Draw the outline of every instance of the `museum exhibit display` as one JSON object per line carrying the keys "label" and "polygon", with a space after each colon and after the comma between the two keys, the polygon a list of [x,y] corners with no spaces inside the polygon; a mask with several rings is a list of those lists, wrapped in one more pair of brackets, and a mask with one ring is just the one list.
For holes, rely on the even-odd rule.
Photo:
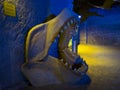
{"label": "museum exhibit display", "polygon": [[120,0],[0,0],[0,65],[0,90],[62,90],[120,90],[120,56],[119,58],[120,52]]}

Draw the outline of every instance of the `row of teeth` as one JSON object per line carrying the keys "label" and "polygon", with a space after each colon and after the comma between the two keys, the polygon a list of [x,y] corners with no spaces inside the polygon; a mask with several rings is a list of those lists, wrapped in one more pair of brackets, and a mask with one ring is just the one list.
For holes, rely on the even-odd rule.
{"label": "row of teeth", "polygon": [[[65,30],[71,25],[77,23],[77,20],[74,18],[70,19],[66,24],[65,26],[64,24],[64,26],[60,32],[61,33],[65,32],[63,31]],[[64,63],[65,66],[72,70],[76,73],[80,73],[83,74],[80,69],[75,69],[77,68],[72,69],[72,67],[69,63],[68,65],[68,62],[67,62],[62,59],[59,60],[63,63]],[[59,33],[57,37],[58,37],[59,39],[60,35]]]}
{"label": "row of teeth", "polygon": [[71,25],[77,22],[78,21],[74,18],[70,19],[66,24],[67,25],[64,25],[63,29],[59,32],[61,33],[65,32],[63,31],[65,30]]}
{"label": "row of teeth", "polygon": [[67,67],[71,70],[72,70],[76,73],[78,73],[85,74],[79,69],[81,68],[77,69],[76,68],[72,69],[72,66],[62,59],[59,60]]}
{"label": "row of teeth", "polygon": [[[60,33],[63,33],[64,31],[65,30],[71,25],[78,22],[77,21],[75,18],[73,18],[69,20],[66,24],[65,26],[64,24],[64,26],[60,32],[57,36],[59,39],[60,37]],[[55,41],[54,40],[54,42],[55,42]]]}

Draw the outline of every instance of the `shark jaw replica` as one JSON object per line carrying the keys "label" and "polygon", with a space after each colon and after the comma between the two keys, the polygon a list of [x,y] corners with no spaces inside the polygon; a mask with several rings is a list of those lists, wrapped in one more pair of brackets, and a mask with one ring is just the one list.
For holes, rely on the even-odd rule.
{"label": "shark jaw replica", "polygon": [[[47,85],[58,84],[65,84],[69,85],[74,84],[80,81],[83,75],[87,72],[88,68],[88,66],[77,54],[74,50],[72,51],[69,49],[68,44],[71,38],[74,36],[78,35],[78,30],[79,22],[76,14],[71,11],[67,9],[64,9],[58,16],[51,20],[45,23],[38,25],[35,26],[31,29],[29,31],[26,38],[25,53],[25,57],[26,61],[22,66],[22,71],[25,76],[30,82],[33,86],[38,87]],[[52,43],[55,42],[56,38],[60,39],[57,41],[56,41],[58,44],[58,52],[59,58],[51,57],[53,56],[48,55],[48,52]],[[78,39],[76,39],[76,40],[78,44]],[[77,45],[76,42],[75,45]]]}

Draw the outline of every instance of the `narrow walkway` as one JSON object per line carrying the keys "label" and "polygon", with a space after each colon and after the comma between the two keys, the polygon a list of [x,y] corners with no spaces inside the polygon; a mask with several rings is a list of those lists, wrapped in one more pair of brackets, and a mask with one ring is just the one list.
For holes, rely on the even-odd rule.
{"label": "narrow walkway", "polygon": [[78,50],[78,52],[83,58],[87,63],[89,67],[88,73],[87,73],[90,78],[91,78],[91,82],[89,86],[88,85],[88,90],[120,90],[120,48],[116,47],[100,46],[84,45],[79,45]]}

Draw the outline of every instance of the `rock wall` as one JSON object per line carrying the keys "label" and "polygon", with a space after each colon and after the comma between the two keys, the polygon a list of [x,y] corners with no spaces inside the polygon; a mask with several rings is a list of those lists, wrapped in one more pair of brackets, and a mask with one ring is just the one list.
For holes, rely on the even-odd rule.
{"label": "rock wall", "polygon": [[49,13],[49,7],[50,5],[49,0],[34,0],[36,1],[30,0],[17,0],[16,5],[16,9],[17,15],[16,17],[12,17],[4,15],[3,10],[3,1],[5,0],[1,0],[0,3],[0,64],[1,62],[0,69],[0,88],[5,88],[5,89],[16,86],[17,85],[24,83],[24,79],[23,78],[20,70],[22,65],[24,61],[24,44],[25,36],[27,32],[31,27],[44,21],[47,16]]}
{"label": "rock wall", "polygon": [[92,9],[92,11],[96,11],[97,12],[101,15],[102,15],[101,17],[97,16],[92,16],[88,18],[86,22],[82,23],[81,28],[81,43],[93,44],[93,45],[97,44],[98,45],[103,45],[116,46],[120,46],[120,20],[119,16],[120,18],[120,12],[119,14],[120,8],[120,7],[113,7],[113,8],[109,10],[99,9]]}
{"label": "rock wall", "polygon": [[62,10],[65,8],[68,8],[72,10],[73,6],[72,2],[74,1],[72,0],[50,0],[50,10],[53,14],[58,15],[61,11]]}

